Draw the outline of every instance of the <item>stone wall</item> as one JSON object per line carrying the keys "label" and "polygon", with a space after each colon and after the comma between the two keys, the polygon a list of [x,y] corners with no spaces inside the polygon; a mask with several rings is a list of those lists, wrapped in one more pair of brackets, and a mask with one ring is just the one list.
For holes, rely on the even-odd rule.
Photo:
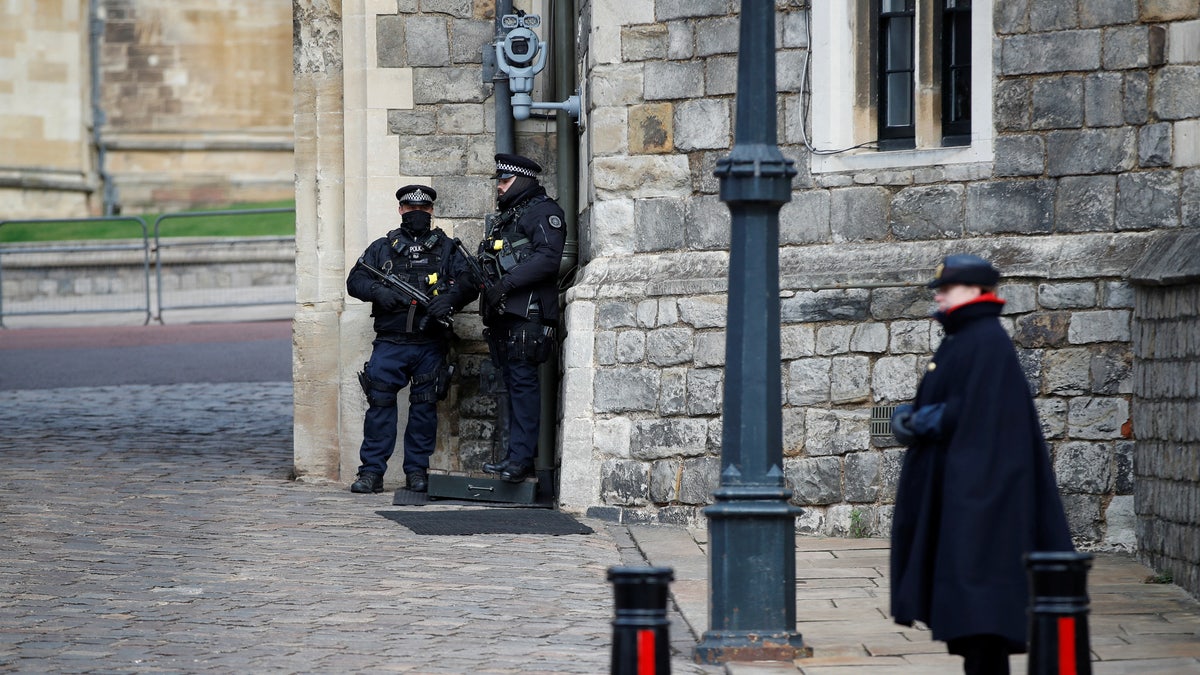
{"label": "stone wall", "polygon": [[[981,129],[995,156],[966,163],[910,162],[902,168],[834,170],[816,164],[802,133],[808,121],[803,68],[809,47],[807,2],[777,3],[779,144],[798,169],[791,201],[780,211],[784,473],[806,513],[797,525],[804,532],[845,534],[853,524],[887,533],[901,448],[870,432],[871,407],[906,401],[940,337],[923,283],[944,254],[969,251],[991,258],[1004,272],[1005,325],[1012,334],[1035,395],[1075,535],[1083,542],[1126,547],[1134,540],[1132,337],[1136,329],[1129,271],[1158,231],[1200,226],[1200,99],[1179,94],[1195,90],[1200,72],[1200,8],[1189,2],[1103,3],[1083,9],[1071,0],[995,3],[991,129]],[[586,111],[580,143],[580,271],[566,297],[558,434],[562,508],[629,520],[699,523],[719,466],[729,211],[719,200],[713,166],[733,145],[737,51],[737,3],[731,0],[623,2],[579,1],[579,66]],[[345,264],[394,222],[394,187],[417,178],[439,190],[437,224],[468,243],[478,237],[480,217],[493,208],[489,161],[493,146],[492,89],[480,80],[479,48],[491,39],[490,3],[354,0],[339,4],[296,0],[298,181],[297,474],[340,478],[356,465],[363,402],[353,377],[369,349],[369,308],[344,296]],[[461,316],[460,381],[448,407],[436,467],[472,462],[494,434],[494,405],[475,379],[482,358],[477,319]],[[522,127],[517,149],[549,164],[553,135],[535,120]],[[1052,58],[1064,43],[1073,45],[1070,59]],[[345,181],[344,204],[334,198],[338,179]]]}
{"label": "stone wall", "polygon": [[1170,574],[1175,583],[1200,597],[1200,231],[1161,234],[1131,273],[1136,287],[1133,377],[1134,393],[1134,426],[1137,436],[1134,460],[1138,549],[1146,564]]}
{"label": "stone wall", "polygon": [[[900,450],[870,433],[870,407],[911,399],[921,370],[941,336],[928,318],[931,297],[919,285],[945,253],[972,252],[991,258],[1004,273],[1005,316],[1034,392],[1075,536],[1082,541],[1124,547],[1133,545],[1132,294],[1126,275],[1146,245],[1146,231],[1200,225],[1200,147],[1195,136],[1200,100],[1168,93],[1194,89],[1200,58],[1190,46],[1200,33],[1195,5],[1157,3],[1140,11],[1114,3],[1079,13],[1071,1],[1031,10],[1026,3],[1002,3],[995,14],[994,162],[815,173],[803,135],[801,63],[808,47],[807,10],[795,2],[776,8],[780,146],[799,169],[791,202],[780,211],[785,470],[797,503],[807,507],[800,530],[841,535],[864,521],[874,535],[888,532]],[[736,56],[736,3],[659,1],[625,9],[595,0],[584,5],[587,32],[586,79],[591,82],[587,211],[581,237],[587,265],[568,298],[562,446],[564,504],[627,519],[694,521],[718,480],[725,274],[729,218],[711,170],[732,145]],[[1071,60],[1048,58],[1065,39],[1080,46]]]}

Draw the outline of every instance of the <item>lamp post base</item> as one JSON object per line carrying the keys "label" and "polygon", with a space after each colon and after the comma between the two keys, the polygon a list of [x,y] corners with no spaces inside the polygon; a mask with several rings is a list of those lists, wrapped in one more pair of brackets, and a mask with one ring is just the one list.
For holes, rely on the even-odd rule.
{"label": "lamp post base", "polygon": [[694,658],[697,663],[708,664],[716,664],[733,661],[790,661],[801,658],[808,658],[812,656],[812,649],[804,645],[802,637],[799,633],[785,633],[767,634],[737,631],[707,631],[694,651]]}

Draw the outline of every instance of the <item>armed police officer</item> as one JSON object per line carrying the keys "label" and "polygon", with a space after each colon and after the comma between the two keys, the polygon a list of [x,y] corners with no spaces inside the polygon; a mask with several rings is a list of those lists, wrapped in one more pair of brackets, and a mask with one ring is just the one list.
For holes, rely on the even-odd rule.
{"label": "armed police officer", "polygon": [[546,193],[538,179],[543,167],[525,156],[501,153],[495,155],[499,212],[479,248],[479,260],[486,276],[481,304],[485,333],[493,361],[501,371],[508,395],[509,445],[505,456],[499,463],[485,463],[483,469],[507,482],[518,483],[533,473],[541,411],[538,366],[548,359],[557,344],[554,332],[559,317],[557,276],[564,246],[564,212]]}
{"label": "armed police officer", "polygon": [[397,398],[400,390],[410,386],[408,422],[405,429],[403,466],[408,490],[419,492],[427,491],[427,469],[436,444],[437,402],[446,396],[452,369],[446,362],[452,333],[453,315],[477,297],[465,258],[446,234],[431,225],[436,192],[430,186],[409,184],[396,191],[402,225],[370,244],[348,275],[347,286],[350,296],[371,302],[375,333],[372,354],[359,378],[367,398],[359,471],[350,491],[357,493],[382,492],[384,475],[397,441]]}

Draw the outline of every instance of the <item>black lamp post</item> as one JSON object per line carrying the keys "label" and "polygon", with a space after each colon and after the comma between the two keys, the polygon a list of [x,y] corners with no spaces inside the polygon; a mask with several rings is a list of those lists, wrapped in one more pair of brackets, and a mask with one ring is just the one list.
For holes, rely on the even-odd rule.
{"label": "black lamp post", "polygon": [[778,149],[776,131],[775,0],[741,0],[735,140],[730,156],[717,163],[721,200],[729,204],[732,220],[720,485],[705,512],[709,525],[709,587],[710,627],[695,650],[695,659],[703,663],[748,660],[787,660],[810,654],[795,626],[795,519],[802,510],[790,504],[782,467],[779,272],[778,252],[779,208],[790,200],[791,180],[797,171]]}

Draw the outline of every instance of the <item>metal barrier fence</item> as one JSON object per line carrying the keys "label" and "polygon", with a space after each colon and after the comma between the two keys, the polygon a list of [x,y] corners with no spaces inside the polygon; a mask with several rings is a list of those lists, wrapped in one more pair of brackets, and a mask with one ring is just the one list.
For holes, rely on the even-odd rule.
{"label": "metal barrier fence", "polygon": [[[88,313],[137,313],[143,316],[143,325],[153,320],[164,323],[164,310],[207,311],[206,316],[213,316],[212,309],[279,306],[277,313],[294,306],[294,237],[172,237],[163,223],[183,218],[243,216],[295,212],[290,207],[163,214],[154,221],[152,240],[145,220],[137,215],[72,219],[0,220],[0,226],[23,224],[128,222],[137,224],[126,239],[0,244],[0,328],[6,328],[4,318],[40,315],[72,315]],[[151,295],[151,257],[155,274]]]}

